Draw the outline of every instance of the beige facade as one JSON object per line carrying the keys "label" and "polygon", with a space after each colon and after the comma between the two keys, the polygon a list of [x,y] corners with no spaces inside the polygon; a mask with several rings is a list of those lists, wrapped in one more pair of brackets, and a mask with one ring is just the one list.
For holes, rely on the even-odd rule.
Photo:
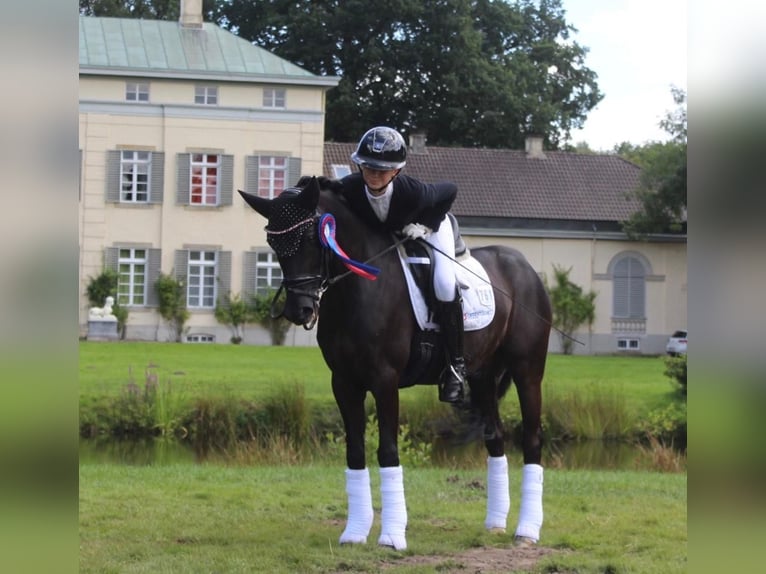
{"label": "beige facade", "polygon": [[[561,238],[541,237],[501,237],[476,234],[477,230],[463,229],[464,239],[470,248],[491,244],[508,245],[521,251],[540,275],[552,281],[555,266],[571,270],[568,278],[586,292],[595,291],[595,321],[589,330],[586,324],[573,336],[583,344],[574,344],[575,354],[603,354],[624,351],[645,354],[662,354],[669,333],[687,326],[687,246],[685,241],[634,242],[617,235],[602,234],[589,237],[570,235]],[[644,301],[645,317],[641,319],[620,319],[614,317],[614,263],[626,257],[638,259],[647,271],[644,283]],[[550,349],[555,352],[561,350],[559,335],[552,331]],[[625,349],[618,349],[619,340],[624,341]]]}
{"label": "beige facade", "polygon": [[[285,77],[283,85],[271,78],[233,78],[229,82],[217,75],[185,73],[186,77],[168,79],[153,71],[147,75],[84,71],[81,60],[79,126],[81,169],[79,212],[80,335],[87,335],[88,301],[86,295],[87,283],[109,266],[129,271],[120,280],[140,283],[129,288],[144,291],[135,305],[130,304],[126,338],[165,341],[171,336],[153,303],[149,250],[158,255],[159,272],[179,275],[177,254],[202,252],[226,254],[218,260],[214,287],[216,301],[224,295],[224,288],[232,294],[244,292],[246,253],[267,251],[263,220],[237,196],[236,189],[267,190],[271,184],[278,194],[297,174],[322,172],[325,93],[338,79],[311,76]],[[189,165],[197,153],[221,163],[205,173],[204,181],[215,180],[218,200],[189,201]],[[192,308],[187,335],[212,336],[216,342],[229,342],[229,328],[218,323],[209,304]],[[269,344],[269,336],[261,327],[248,326],[244,342]],[[247,162],[263,157],[286,161],[287,165],[267,172]],[[214,89],[215,105],[195,104],[195,90],[202,86]],[[288,334],[288,344],[312,344],[314,335],[299,329]],[[123,152],[145,159],[150,151],[149,168],[137,168],[126,162]],[[131,101],[126,95],[136,83],[149,92],[144,101]],[[285,98],[272,107],[265,98],[264,90],[276,90]],[[137,253],[146,260],[131,268],[124,258]],[[160,200],[143,192],[146,180],[153,194],[161,192]],[[179,185],[186,187],[187,200],[180,199]],[[106,261],[110,249],[118,259]],[[272,184],[258,180],[265,177],[275,178]],[[135,189],[126,193],[132,179]],[[139,169],[148,172],[142,176],[135,175]]]}

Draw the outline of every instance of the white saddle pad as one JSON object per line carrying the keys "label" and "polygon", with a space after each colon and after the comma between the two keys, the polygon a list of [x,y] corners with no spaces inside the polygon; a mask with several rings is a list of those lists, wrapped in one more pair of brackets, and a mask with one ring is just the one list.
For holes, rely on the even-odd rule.
{"label": "white saddle pad", "polygon": [[[494,291],[485,270],[473,256],[461,259],[455,265],[457,281],[461,290],[464,319],[464,331],[472,331],[482,329],[490,323],[495,314],[495,304]],[[419,264],[429,264],[428,258],[412,257],[408,256],[401,245],[398,250],[408,289],[413,310],[419,326],[424,330],[439,330],[439,325],[429,320],[427,306],[422,293],[416,284],[410,269],[410,263]]]}

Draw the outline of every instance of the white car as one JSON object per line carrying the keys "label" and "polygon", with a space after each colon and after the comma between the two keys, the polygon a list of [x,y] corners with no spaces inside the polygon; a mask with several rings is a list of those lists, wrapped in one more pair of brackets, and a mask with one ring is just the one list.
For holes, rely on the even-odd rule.
{"label": "white car", "polygon": [[666,353],[671,356],[676,356],[687,353],[687,330],[676,330],[667,341],[666,348]]}

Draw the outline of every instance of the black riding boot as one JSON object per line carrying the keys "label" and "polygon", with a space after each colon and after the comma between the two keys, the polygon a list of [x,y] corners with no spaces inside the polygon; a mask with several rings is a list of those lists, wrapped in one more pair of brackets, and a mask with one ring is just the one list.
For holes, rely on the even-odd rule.
{"label": "black riding boot", "polygon": [[451,302],[439,302],[439,319],[444,341],[450,364],[443,374],[439,386],[439,401],[451,403],[461,403],[465,397],[465,363],[463,355],[463,342],[464,336],[463,313],[460,296],[456,295],[455,299]]}

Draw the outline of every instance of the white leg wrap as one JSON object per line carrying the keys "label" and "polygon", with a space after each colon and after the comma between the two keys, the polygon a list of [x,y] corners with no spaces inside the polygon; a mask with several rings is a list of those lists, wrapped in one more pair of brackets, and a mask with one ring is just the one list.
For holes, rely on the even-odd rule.
{"label": "white leg wrap", "polygon": [[392,547],[397,550],[405,550],[407,546],[405,534],[407,522],[407,514],[403,481],[403,471],[402,466],[380,468],[381,489],[381,533],[378,541],[378,545]]}
{"label": "white leg wrap", "polygon": [[365,544],[372,525],[374,516],[372,504],[369,472],[367,468],[361,470],[346,469],[346,489],[348,501],[348,515],[346,527],[339,540],[340,544]]}
{"label": "white leg wrap", "polygon": [[521,497],[518,526],[515,535],[519,537],[523,537],[538,541],[543,520],[543,507],[542,503],[543,487],[543,467],[536,464],[525,464],[522,471]]}
{"label": "white leg wrap", "polygon": [[495,529],[502,529],[504,532],[506,528],[506,521],[510,506],[509,486],[507,457],[504,455],[500,457],[488,457],[487,462],[487,511],[486,515],[485,526],[488,530]]}

